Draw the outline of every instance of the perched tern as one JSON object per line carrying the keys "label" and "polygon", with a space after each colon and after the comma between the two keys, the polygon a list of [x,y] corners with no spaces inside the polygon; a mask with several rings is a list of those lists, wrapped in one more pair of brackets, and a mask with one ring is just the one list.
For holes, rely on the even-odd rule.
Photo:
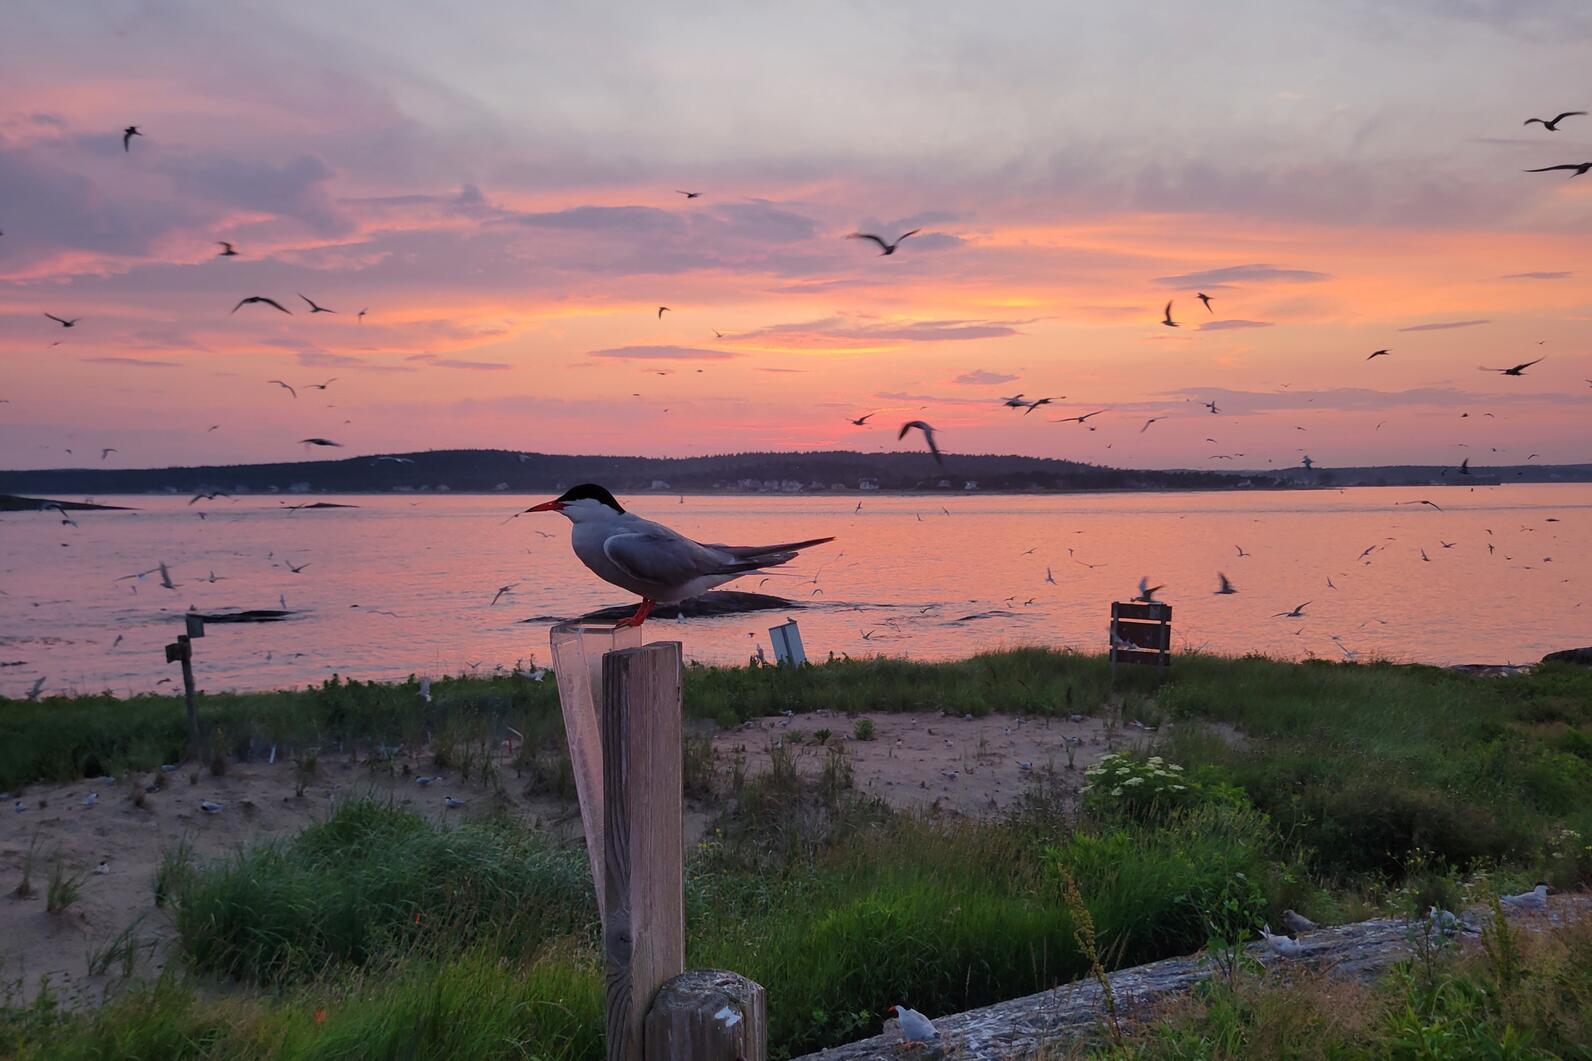
{"label": "perched tern", "polygon": [[642,602],[634,615],[619,622],[620,626],[640,626],[657,603],[675,603],[697,596],[741,576],[790,562],[800,550],[833,541],[833,536],[767,546],[737,546],[698,543],[666,527],[626,512],[608,490],[592,483],[573,487],[560,497],[524,510],[528,512],[561,511],[573,524],[571,543],[577,558],[601,579],[641,596]]}
{"label": "perched tern", "polygon": [[1547,903],[1548,885],[1540,881],[1532,890],[1516,895],[1501,896],[1499,900],[1501,904],[1512,908],[1526,910],[1547,910]]}
{"label": "perched tern", "polygon": [[927,1043],[938,1039],[939,1033],[929,1018],[922,1013],[904,1005],[891,1006],[889,1011],[896,1016],[905,1042],[916,1043]]}

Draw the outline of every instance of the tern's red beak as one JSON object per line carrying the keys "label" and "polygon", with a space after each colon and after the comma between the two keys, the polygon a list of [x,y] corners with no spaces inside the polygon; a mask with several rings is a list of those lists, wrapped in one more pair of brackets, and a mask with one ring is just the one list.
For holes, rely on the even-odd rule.
{"label": "tern's red beak", "polygon": [[527,513],[541,512],[546,511],[561,511],[564,507],[563,503],[557,500],[551,500],[532,507],[526,510]]}

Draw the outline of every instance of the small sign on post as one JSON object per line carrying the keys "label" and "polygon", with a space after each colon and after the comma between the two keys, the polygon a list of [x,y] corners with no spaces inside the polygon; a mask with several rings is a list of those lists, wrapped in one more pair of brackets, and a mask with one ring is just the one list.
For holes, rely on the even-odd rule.
{"label": "small sign on post", "polygon": [[796,620],[792,619],[769,630],[775,654],[777,665],[801,666],[806,663],[806,657]]}
{"label": "small sign on post", "polygon": [[[181,664],[184,686],[189,734],[189,755],[198,755],[200,742],[197,717],[195,688],[192,665],[192,653],[191,636],[187,633],[178,636],[175,643],[167,645],[165,651],[167,663],[176,662]],[[194,617],[189,617],[190,629]],[[200,626],[202,637],[202,620]]]}
{"label": "small sign on post", "polygon": [[1111,671],[1114,675],[1117,662],[1146,665],[1168,668],[1170,664],[1172,606],[1158,602],[1114,602],[1111,607],[1111,622],[1109,630]]}
{"label": "small sign on post", "polygon": [[204,619],[196,613],[190,612],[185,614],[186,632],[189,639],[201,638],[205,637],[205,628]]}

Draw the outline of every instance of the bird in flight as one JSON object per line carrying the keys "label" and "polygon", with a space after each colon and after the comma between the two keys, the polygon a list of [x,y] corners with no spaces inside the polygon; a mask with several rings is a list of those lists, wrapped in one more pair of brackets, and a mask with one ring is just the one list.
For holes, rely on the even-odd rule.
{"label": "bird in flight", "polygon": [[322,383],[308,385],[310,389],[318,389],[323,391],[327,389],[330,384],[336,381],[339,377],[333,377]]}
{"label": "bird in flight", "polygon": [[1577,176],[1584,175],[1592,168],[1592,162],[1585,162],[1577,164],[1563,164],[1533,169],[1528,169],[1523,172],[1532,173],[1548,172],[1560,170],[1566,170],[1575,171],[1571,174],[1572,178]]}
{"label": "bird in flight", "polygon": [[1469,459],[1467,457],[1462,460],[1462,463],[1458,470],[1459,474],[1467,476],[1471,474],[1469,467]]}
{"label": "bird in flight", "polygon": [[1139,433],[1143,433],[1154,423],[1162,419],[1166,419],[1164,415],[1147,419],[1141,428]]}
{"label": "bird in flight", "polygon": [[1211,308],[1210,304],[1212,300],[1209,296],[1202,292],[1196,294],[1196,296],[1205,306],[1212,315],[1214,312]]}
{"label": "bird in flight", "polygon": [[700,197],[702,193],[682,190],[676,190],[677,194],[680,194],[689,200]]}
{"label": "bird in flight", "polygon": [[1147,577],[1141,576],[1138,586],[1138,595],[1131,599],[1136,602],[1155,603],[1153,595],[1163,589],[1164,585],[1149,587]]}
{"label": "bird in flight", "polygon": [[1083,425],[1089,418],[1099,415],[1106,410],[1099,410],[1088,414],[1083,414],[1079,416],[1063,418],[1050,421],[1054,423],[1076,422]]}
{"label": "bird in flight", "polygon": [[1543,125],[1546,131],[1554,132],[1561,121],[1567,117],[1584,115],[1588,112],[1577,111],[1561,112],[1552,119],[1529,118],[1523,122],[1523,126],[1535,123]]}
{"label": "bird in flight", "polygon": [[849,423],[855,426],[866,426],[867,420],[878,413],[871,412],[855,419],[849,419]]}
{"label": "bird in flight", "polygon": [[594,483],[575,486],[557,498],[529,508],[525,512],[561,512],[573,523],[571,546],[578,559],[598,577],[643,598],[636,612],[616,625],[627,627],[641,626],[657,603],[675,603],[695,597],[741,576],[789,563],[804,549],[835,540],[829,537],[765,546],[710,545],[698,543],[662,525],[626,512],[608,490]]}
{"label": "bird in flight", "polygon": [[101,453],[102,453],[101,457],[102,461],[106,459],[110,453],[119,452],[119,450],[114,447],[103,447]]}
{"label": "bird in flight", "polygon": [[47,312],[43,314],[48,318],[58,323],[64,328],[70,328],[75,326],[82,318],[63,319]]}
{"label": "bird in flight", "polygon": [[336,313],[336,311],[319,305],[301,293],[297,295],[311,307],[310,311],[312,315],[318,313]]}
{"label": "bird in flight", "polygon": [[494,606],[503,595],[511,593],[518,583],[513,583],[502,586],[498,588],[489,606]]}
{"label": "bird in flight", "polygon": [[1308,601],[1297,606],[1291,610],[1280,613],[1276,613],[1273,617],[1286,617],[1295,618],[1304,617],[1304,610],[1311,602]]}
{"label": "bird in flight", "polygon": [[1252,555],[1246,551],[1239,545],[1235,545],[1235,549],[1239,558],[1243,558]]}
{"label": "bird in flight", "polygon": [[188,503],[190,506],[201,500],[213,500],[222,497],[231,497],[231,495],[221,491],[207,493],[201,492],[195,495]]}
{"label": "bird in flight", "polygon": [[263,296],[249,296],[240,300],[230,313],[236,313],[238,309],[245,305],[252,304],[267,304],[290,316],[292,312],[273,299]]}
{"label": "bird in flight", "polygon": [[1059,398],[1063,398],[1066,396],[1058,396],[1056,397],[1047,397],[1031,401],[1024,402],[1023,405],[1026,406],[1024,416],[1031,414],[1037,408],[1043,405],[1050,404]]}
{"label": "bird in flight", "polygon": [[1480,370],[1497,372],[1509,376],[1523,376],[1524,370],[1538,363],[1546,358],[1539,358],[1532,361],[1520,364],[1507,368],[1492,368],[1484,366],[1480,366]]}
{"label": "bird in flight", "polygon": [[290,572],[295,574],[300,573],[308,566],[310,562],[305,562],[296,566],[290,561],[283,561],[290,571]]}
{"label": "bird in flight", "polygon": [[1218,590],[1214,591],[1214,595],[1229,595],[1236,594],[1237,591],[1225,574],[1218,572],[1218,575],[1220,584]]}
{"label": "bird in flight", "polygon": [[362,308],[356,315],[356,323],[362,323],[363,319],[367,314],[368,309]]}
{"label": "bird in flight", "polygon": [[1208,408],[1211,414],[1215,415],[1219,414],[1219,410],[1217,402],[1213,400],[1213,401],[1200,403]]}
{"label": "bird in flight", "polygon": [[275,384],[289,391],[290,395],[296,399],[297,396],[296,389],[284,381],[273,379],[266,382]]}
{"label": "bird in flight", "polygon": [[130,152],[130,141],[132,137],[143,135],[136,125],[130,125],[124,129],[123,136],[124,152]]}
{"label": "bird in flight", "polygon": [[1398,505],[1422,505],[1430,507],[1438,511],[1443,511],[1442,507],[1429,500],[1422,499],[1418,500],[1403,501],[1395,503]]}
{"label": "bird in flight", "polygon": [[1179,324],[1173,320],[1171,313],[1173,301],[1169,300],[1164,309],[1162,324],[1169,327],[1179,327]]}
{"label": "bird in flight", "polygon": [[659,306],[657,309],[657,316],[661,321],[662,315],[666,312],[671,311],[671,308],[667,306]]}
{"label": "bird in flight", "polygon": [[937,446],[935,438],[935,429],[925,421],[919,420],[913,420],[903,424],[898,433],[898,440],[903,439],[909,430],[916,429],[921,431],[932,455],[938,464],[943,465],[943,458]]}
{"label": "bird in flight", "polygon": [[1046,584],[1056,585],[1056,583],[1051,568],[1047,566],[1044,580]]}
{"label": "bird in flight", "polygon": [[325,447],[341,447],[342,444],[328,439],[316,437],[312,437],[299,440],[301,444]]}
{"label": "bird in flight", "polygon": [[1368,361],[1381,356],[1389,356],[1391,350],[1385,349],[1380,349],[1373,352],[1365,359]]}
{"label": "bird in flight", "polygon": [[225,257],[238,256],[233,244],[227,241],[216,241],[218,246],[224,248],[216,256]]}
{"label": "bird in flight", "polygon": [[907,238],[918,233],[922,229],[914,229],[899,236],[894,243],[889,243],[876,234],[857,232],[850,233],[844,238],[853,239],[862,239],[869,240],[877,244],[881,249],[881,255],[886,256],[894,254],[901,243]]}

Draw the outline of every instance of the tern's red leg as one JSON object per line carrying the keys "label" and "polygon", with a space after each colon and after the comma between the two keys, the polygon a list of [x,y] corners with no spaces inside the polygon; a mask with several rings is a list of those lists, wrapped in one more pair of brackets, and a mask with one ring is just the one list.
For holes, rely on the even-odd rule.
{"label": "tern's red leg", "polygon": [[655,603],[652,599],[643,598],[637,610],[632,616],[618,621],[615,626],[620,628],[637,627],[643,624],[650,614]]}

